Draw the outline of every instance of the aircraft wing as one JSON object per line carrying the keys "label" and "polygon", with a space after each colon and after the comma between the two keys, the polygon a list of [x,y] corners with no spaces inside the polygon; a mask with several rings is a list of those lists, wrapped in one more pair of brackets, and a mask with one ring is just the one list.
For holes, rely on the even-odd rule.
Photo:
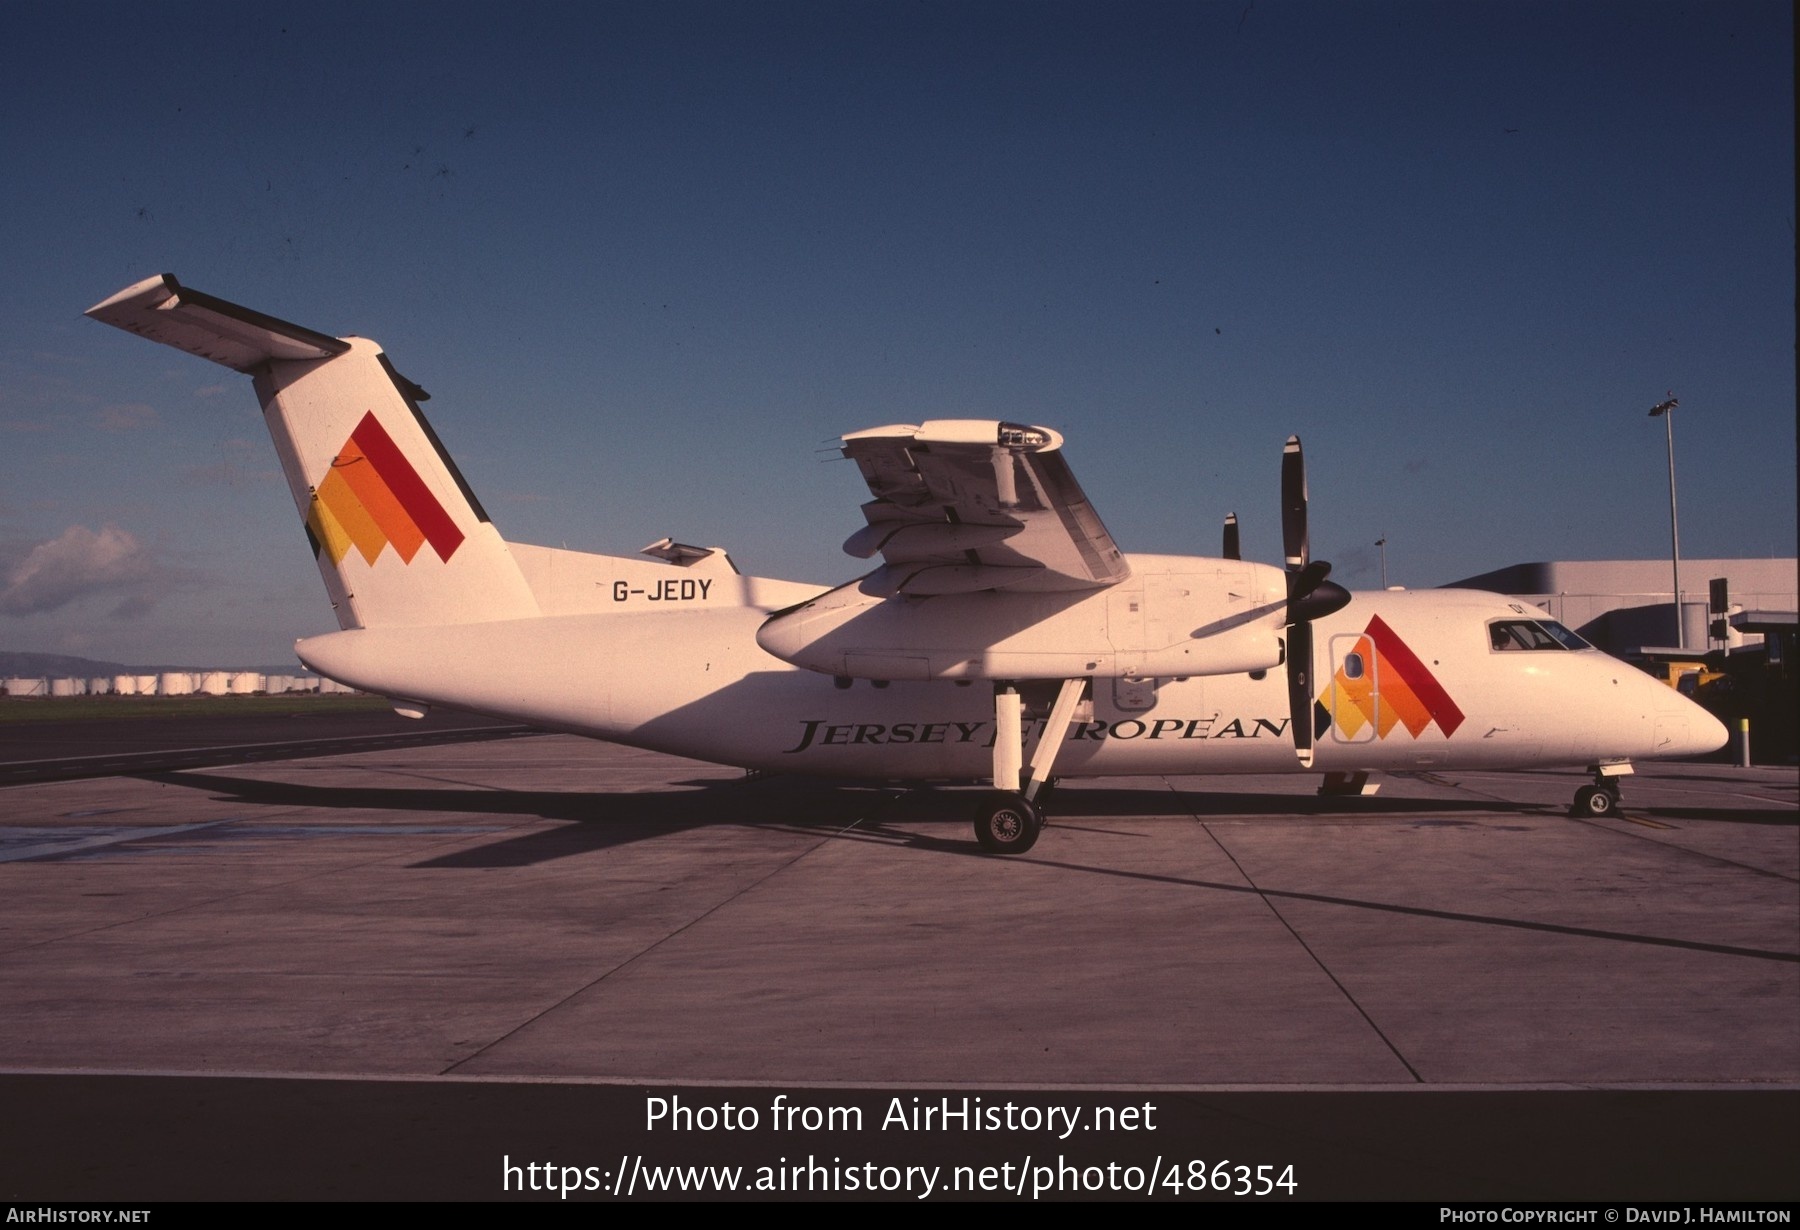
{"label": "aircraft wing", "polygon": [[882,555],[885,565],[861,584],[864,593],[927,595],[1002,590],[1043,592],[1089,590],[1112,585],[1129,575],[1129,567],[1061,455],[1062,435],[1047,428],[995,421],[939,420],[917,425],[892,425],[842,436],[843,453],[857,462],[874,498],[862,507],[868,524],[845,541],[845,551],[862,559]]}

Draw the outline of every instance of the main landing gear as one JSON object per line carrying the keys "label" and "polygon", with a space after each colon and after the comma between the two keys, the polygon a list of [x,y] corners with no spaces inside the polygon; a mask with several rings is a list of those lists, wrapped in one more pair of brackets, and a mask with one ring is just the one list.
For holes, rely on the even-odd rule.
{"label": "main landing gear", "polygon": [[1040,800],[1048,783],[1053,763],[1065,740],[1088,681],[1078,678],[1063,681],[1049,719],[1031,759],[1028,777],[1020,789],[1023,760],[1023,703],[1015,685],[1008,683],[995,684],[996,735],[993,753],[993,793],[982,798],[975,817],[975,835],[983,850],[997,854],[1022,854],[1036,843],[1044,822]]}
{"label": "main landing gear", "polygon": [[1577,790],[1569,814],[1577,818],[1596,818],[1607,817],[1617,814],[1621,801],[1618,777],[1633,771],[1628,763],[1589,767],[1594,776],[1594,783]]}
{"label": "main landing gear", "polygon": [[975,832],[982,849],[993,854],[1013,854],[1026,852],[1035,844],[1043,824],[1042,814],[1033,801],[1016,792],[997,792],[983,798],[976,815]]}

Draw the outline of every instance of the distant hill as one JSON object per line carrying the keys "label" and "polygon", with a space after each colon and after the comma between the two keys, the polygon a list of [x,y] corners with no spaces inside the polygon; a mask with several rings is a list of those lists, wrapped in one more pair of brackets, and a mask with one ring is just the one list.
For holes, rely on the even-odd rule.
{"label": "distant hill", "polygon": [[88,677],[129,673],[139,673],[137,668],[114,662],[94,660],[75,656],[5,651],[0,651],[0,675],[11,677]]}
{"label": "distant hill", "polygon": [[280,665],[257,667],[223,666],[217,663],[201,665],[184,664],[136,665],[73,656],[0,650],[0,676],[33,678],[80,677],[88,678],[121,674],[145,674],[188,670],[254,670],[262,673],[295,674],[303,670],[296,661]]}

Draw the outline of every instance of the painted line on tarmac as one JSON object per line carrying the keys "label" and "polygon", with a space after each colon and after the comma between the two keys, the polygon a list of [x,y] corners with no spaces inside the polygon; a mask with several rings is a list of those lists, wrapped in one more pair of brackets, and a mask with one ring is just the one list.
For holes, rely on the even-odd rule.
{"label": "painted line on tarmac", "polygon": [[294,759],[475,741],[501,740],[545,733],[529,726],[491,726],[386,734],[324,737],[220,746],[122,752],[38,760],[0,762],[0,788],[112,776],[131,775],[162,770],[218,767],[261,760]]}
{"label": "painted line on tarmac", "polygon": [[243,744],[164,749],[139,753],[111,753],[37,760],[0,761],[0,770],[31,768],[53,768],[97,761],[124,761],[153,756],[178,756],[198,754],[232,754],[256,750],[332,745],[355,742],[401,741],[450,735],[486,733],[498,736],[533,732],[533,728],[522,726],[483,727],[355,736],[335,736]]}
{"label": "painted line on tarmac", "polygon": [[26,829],[0,829],[0,864],[38,859],[53,859],[108,846],[150,838],[165,837],[237,822],[238,816],[219,820],[182,825],[109,829],[97,832],[90,828],[60,830],[37,827]]}

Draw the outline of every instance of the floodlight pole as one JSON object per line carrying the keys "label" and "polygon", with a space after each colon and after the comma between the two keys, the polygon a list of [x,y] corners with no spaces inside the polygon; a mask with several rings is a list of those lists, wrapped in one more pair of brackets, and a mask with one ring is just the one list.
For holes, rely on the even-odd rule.
{"label": "floodlight pole", "polygon": [[1677,648],[1685,650],[1685,638],[1680,581],[1680,561],[1672,425],[1674,409],[1678,407],[1678,399],[1671,397],[1649,410],[1649,417],[1663,417],[1666,426],[1669,480],[1674,601]]}
{"label": "floodlight pole", "polygon": [[1387,541],[1385,534],[1374,543],[1380,550],[1381,584],[1384,592],[1388,587],[1385,551]]}

